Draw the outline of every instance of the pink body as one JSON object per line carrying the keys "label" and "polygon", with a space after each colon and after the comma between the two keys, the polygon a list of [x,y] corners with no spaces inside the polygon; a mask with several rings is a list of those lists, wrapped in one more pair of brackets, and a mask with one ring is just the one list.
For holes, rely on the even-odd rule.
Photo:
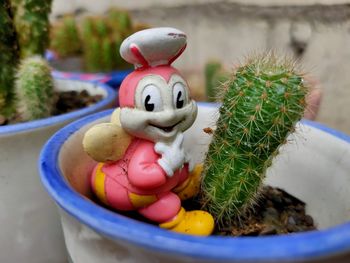
{"label": "pink body", "polygon": [[[179,211],[181,207],[181,202],[178,196],[170,191],[186,180],[188,176],[188,165],[186,164],[183,168],[176,171],[172,177],[167,177],[164,171],[156,161],[161,157],[154,150],[154,143],[146,140],[135,138],[128,148],[123,158],[112,164],[104,164],[101,171],[106,175],[105,184],[105,193],[108,204],[112,207],[118,210],[138,210],[142,215],[151,220],[156,222],[161,223],[171,220]],[[135,208],[131,202],[130,197],[130,193],[141,195],[155,195],[158,199],[148,206],[140,208]],[[92,186],[94,190],[94,176],[96,173],[96,168],[92,177]]]}

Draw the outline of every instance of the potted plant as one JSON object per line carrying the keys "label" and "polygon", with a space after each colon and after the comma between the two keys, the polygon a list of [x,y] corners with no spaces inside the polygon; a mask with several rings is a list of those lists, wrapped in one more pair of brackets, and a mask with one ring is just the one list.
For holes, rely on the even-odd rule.
{"label": "potted plant", "polygon": [[[40,57],[46,48],[48,29],[48,15],[52,1],[4,1],[0,6],[1,21],[0,32],[0,117],[1,121],[0,132],[1,151],[0,156],[1,177],[0,190],[0,205],[3,209],[0,223],[4,226],[1,231],[0,240],[2,244],[0,251],[0,262],[63,262],[66,258],[64,244],[54,205],[48,199],[37,178],[37,159],[41,148],[45,141],[57,130],[75,119],[107,108],[115,104],[116,93],[106,85],[65,79],[51,78],[51,71],[44,60]],[[55,116],[50,116],[58,93],[83,90],[92,96],[97,95],[103,99],[94,104],[72,112]]]}
{"label": "potted plant", "polygon": [[[348,260],[350,248],[348,224],[342,224],[348,220],[348,205],[346,201],[350,193],[341,183],[328,184],[335,173],[340,181],[346,180],[346,171],[348,164],[344,161],[350,146],[348,137],[311,122],[304,122],[296,127],[304,138],[296,137],[298,152],[294,143],[278,148],[297,120],[302,116],[306,90],[303,86],[302,78],[285,69],[285,64],[271,64],[271,59],[254,61],[251,67],[244,67],[238,70],[233,80],[229,82],[229,89],[219,110],[221,115],[218,119],[218,105],[205,103],[199,104],[198,116],[192,127],[186,132],[183,145],[178,137],[163,141],[165,135],[183,131],[188,123],[188,118],[179,126],[155,122],[164,114],[174,111],[171,116],[177,116],[177,110],[183,109],[182,114],[192,102],[179,91],[178,83],[183,83],[179,77],[175,82],[170,81],[178,72],[165,66],[152,67],[155,58],[135,36],[127,39],[124,46],[124,57],[136,64],[138,70],[127,78],[121,89],[121,110],[113,113],[109,111],[85,118],[59,131],[44,147],[40,161],[41,179],[47,190],[60,207],[61,218],[68,251],[73,262],[93,262],[102,258],[109,260],[117,258],[133,261],[200,262],[240,262],[303,261]],[[190,155],[193,163],[201,163],[209,152],[204,170],[203,191],[205,207],[220,223],[221,215],[229,215],[228,221],[235,218],[231,213],[240,205],[245,209],[252,199],[243,202],[240,198],[254,195],[277,149],[288,154],[288,163],[280,155],[268,171],[268,184],[281,187],[306,202],[309,213],[313,216],[321,230],[302,233],[269,237],[223,237],[217,236],[197,237],[186,234],[199,234],[180,227],[174,227],[184,218],[178,215],[165,222],[156,219],[164,216],[164,210],[154,215],[148,208],[163,198],[165,194],[153,198],[155,188],[150,187],[148,194],[136,192],[136,178],[132,171],[139,167],[131,166],[142,142],[134,145],[130,135],[148,140],[150,135],[155,142],[154,151],[160,155],[157,163],[163,170],[164,176],[176,178],[177,169],[189,169],[186,165],[182,168],[174,164],[181,156],[181,151],[167,160],[167,149],[178,150],[183,146]],[[223,149],[222,154],[240,154],[238,172],[246,171],[248,175],[253,174],[252,178],[243,177],[243,193],[234,188],[226,189],[224,183],[230,184],[238,177],[227,172],[229,156],[218,157],[216,148],[222,137],[215,135],[212,141],[210,134],[214,130],[225,135],[228,143],[222,141],[221,147],[232,147]],[[173,48],[170,57],[164,47],[162,56],[166,62],[182,49],[184,34],[173,29],[163,29],[167,36],[174,36],[175,41],[163,42],[163,46],[169,45]],[[93,150],[99,147],[88,142],[103,126],[106,132],[101,138],[120,136],[121,140],[112,140],[103,154],[97,155]],[[124,212],[114,213],[108,207],[124,210],[118,205],[129,206],[150,220],[159,223],[161,227],[128,217]],[[129,183],[135,187],[130,189],[129,200],[124,197],[125,188],[117,186],[124,174],[128,174]],[[114,161],[126,152],[128,157],[121,164],[120,178],[113,178]],[[262,127],[254,125],[249,126],[257,133],[249,134],[242,125],[247,117],[250,122],[261,122]],[[188,183],[172,190],[179,195],[195,181],[190,180]],[[311,187],[316,184],[323,188],[324,200],[320,201],[319,193]],[[140,32],[144,41],[152,39],[156,45],[158,38]],[[97,164],[86,154],[85,150],[98,161],[110,162],[106,166]],[[253,119],[246,115],[248,109],[261,114]],[[212,173],[211,165],[221,166],[220,173]],[[147,202],[137,208],[137,201],[146,201],[140,195],[148,196]],[[142,130],[136,128],[143,125],[148,116],[153,116]],[[255,165],[262,161],[262,165],[249,169],[244,164]],[[214,205],[214,199],[217,195],[224,198]],[[245,162],[244,158],[254,158],[259,153],[258,159]],[[128,134],[120,132],[119,121]],[[140,158],[153,158],[154,152]],[[114,188],[110,188],[108,180],[112,178]],[[147,166],[143,172],[152,167],[150,163],[144,162]],[[253,141],[245,141],[252,138],[259,141],[259,146]],[[155,89],[156,86],[162,87],[159,95]],[[186,154],[181,161],[186,163],[188,159]],[[228,106],[238,108],[234,111],[228,110]],[[249,151],[239,152],[237,146]],[[261,137],[260,131],[270,135]],[[212,190],[212,183],[220,188]],[[134,87],[133,92],[122,93]],[[234,133],[232,127],[241,128]],[[229,209],[223,212],[216,207]],[[162,101],[167,111],[162,111]],[[153,184],[154,174],[149,174]],[[215,118],[219,122],[214,129]],[[257,152],[248,149],[253,146]],[[191,224],[198,219],[194,216]],[[238,193],[238,198],[230,195]],[[166,86],[163,79],[168,79]],[[105,123],[110,118],[112,123]],[[328,204],[337,203],[336,207]],[[154,133],[148,134],[150,128]],[[335,146],[331,151],[329,145]],[[129,126],[134,118],[133,126]]]}
{"label": "potted plant", "polygon": [[130,14],[125,10],[115,8],[111,8],[102,16],[89,16],[79,17],[75,15],[68,14],[64,15],[52,24],[50,48],[49,55],[51,64],[57,71],[54,73],[59,76],[68,76],[82,79],[97,80],[107,84],[113,87],[118,88],[121,82],[130,71],[130,65],[126,63],[120,56],[118,50],[123,39],[132,33],[139,30],[149,27],[143,24],[134,24],[131,19]]}

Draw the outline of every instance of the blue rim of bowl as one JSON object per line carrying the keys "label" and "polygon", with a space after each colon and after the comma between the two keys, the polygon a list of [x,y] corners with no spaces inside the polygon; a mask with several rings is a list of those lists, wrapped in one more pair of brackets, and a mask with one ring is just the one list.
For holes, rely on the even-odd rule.
{"label": "blue rim of bowl", "polygon": [[[63,177],[58,166],[58,159],[61,146],[77,130],[91,122],[111,114],[111,109],[84,118],[69,125],[60,130],[47,142],[42,151],[39,161],[41,180],[49,194],[63,210],[79,221],[100,233],[112,239],[128,242],[143,248],[164,253],[202,259],[256,261],[280,261],[312,259],[343,253],[350,251],[350,223],[346,223],[323,230],[277,236],[257,237],[240,237],[236,238],[211,236],[206,238],[179,234],[158,228],[158,227],[131,219],[108,210],[89,201],[71,188]],[[313,127],[350,143],[350,137],[318,123],[304,120],[305,125]],[[202,107],[215,107],[218,105],[207,103],[197,103]]]}
{"label": "blue rim of bowl", "polygon": [[68,78],[74,80],[88,81],[92,81],[108,85],[114,89],[120,88],[119,87],[126,76],[130,74],[133,71],[130,69],[126,69],[124,70],[119,70],[108,72],[101,72],[93,73],[81,72],[75,71],[77,72],[68,72],[64,71],[56,70],[53,71],[53,76],[57,78]]}
{"label": "blue rim of bowl", "polygon": [[107,73],[107,77],[109,78],[105,83],[113,87],[119,87],[124,79],[125,79],[125,77],[129,75],[132,71],[133,70],[128,69],[127,70],[123,70],[113,71],[109,73]]}
{"label": "blue rim of bowl", "polygon": [[[101,88],[107,92],[106,97],[94,104],[88,107],[83,108],[72,112],[33,121],[21,123],[2,126],[0,128],[0,136],[5,135],[9,135],[17,133],[24,132],[41,128],[54,125],[58,123],[65,122],[73,119],[77,119],[83,116],[91,114],[106,107],[108,105],[116,101],[117,97],[117,91],[116,91],[106,84],[101,83],[97,82],[89,82],[96,86]],[[76,80],[68,78],[55,78],[55,79],[71,81],[87,82],[89,81],[84,81]]]}

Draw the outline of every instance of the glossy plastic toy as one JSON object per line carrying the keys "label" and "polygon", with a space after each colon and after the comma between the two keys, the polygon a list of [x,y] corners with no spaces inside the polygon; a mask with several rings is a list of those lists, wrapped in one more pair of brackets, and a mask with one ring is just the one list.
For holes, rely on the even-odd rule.
{"label": "glossy plastic toy", "polygon": [[122,211],[135,210],[148,219],[159,224],[163,228],[182,233],[205,236],[212,233],[214,226],[214,221],[211,215],[204,211],[186,211],[181,205],[181,201],[194,196],[198,192],[202,165],[193,165],[183,146],[184,133],[193,123],[197,114],[197,105],[190,97],[187,83],[178,71],[170,64],[181,55],[186,46],[186,34],[174,28],[154,28],[137,32],[125,39],[120,48],[121,55],[126,61],[135,65],[135,70],[124,79],[119,90],[119,98],[120,108],[116,109],[111,118],[111,122],[95,125],[85,135],[83,142],[85,151],[94,159],[99,162],[93,171],[91,179],[92,190],[100,200],[112,208]]}

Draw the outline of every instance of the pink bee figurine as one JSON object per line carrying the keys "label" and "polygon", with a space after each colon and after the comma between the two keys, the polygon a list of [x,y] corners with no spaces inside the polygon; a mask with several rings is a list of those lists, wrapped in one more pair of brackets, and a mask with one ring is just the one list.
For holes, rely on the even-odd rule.
{"label": "pink bee figurine", "polygon": [[99,199],[110,207],[120,211],[135,210],[147,219],[157,223],[162,228],[182,233],[206,236],[212,233],[214,226],[214,221],[211,215],[204,211],[186,211],[181,205],[181,201],[198,194],[202,165],[193,166],[183,146],[184,137],[183,132],[189,128],[195,120],[197,113],[197,107],[195,101],[191,100],[187,83],[178,71],[171,65],[182,53],[186,47],[186,34],[174,28],[154,28],[137,32],[125,39],[120,48],[121,56],[128,62],[134,64],[135,70],[127,76],[121,85],[119,92],[119,100],[120,108],[116,109],[111,118],[111,122],[95,125],[85,135],[83,142],[85,151],[94,159],[99,162],[92,173],[91,180],[92,190]]}

